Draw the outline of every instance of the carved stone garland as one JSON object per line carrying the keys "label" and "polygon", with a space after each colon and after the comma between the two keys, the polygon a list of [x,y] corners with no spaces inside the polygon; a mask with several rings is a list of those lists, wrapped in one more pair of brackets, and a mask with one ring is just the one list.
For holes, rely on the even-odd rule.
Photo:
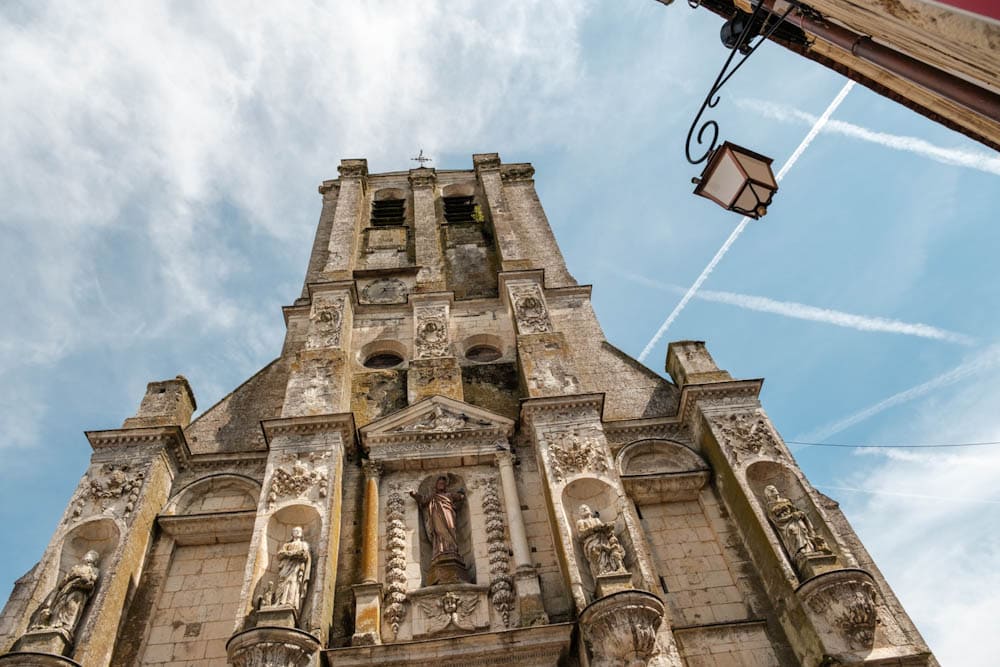
{"label": "carved stone garland", "polygon": [[525,334],[547,333],[552,331],[551,323],[540,288],[537,284],[511,286],[510,293],[513,305],[514,313],[520,333]]}
{"label": "carved stone garland", "polygon": [[385,567],[386,590],[383,617],[392,629],[394,636],[398,633],[398,629],[405,614],[405,604],[407,600],[406,571],[406,528],[404,520],[404,499],[397,489],[389,494],[387,501],[387,557]]}
{"label": "carved stone garland", "polygon": [[[105,464],[97,474],[91,473],[72,502],[73,510],[66,520],[76,519],[84,515],[88,504],[93,504],[98,511],[107,514],[117,511],[123,518],[127,518],[133,510],[141,489],[144,476],[142,471],[131,472],[129,465]],[[116,508],[116,504],[119,499],[125,499],[124,504]]]}
{"label": "carved stone garland", "polygon": [[292,453],[286,456],[292,463],[290,468],[278,467],[272,475],[268,493],[268,509],[272,508],[277,501],[286,497],[304,497],[313,487],[317,488],[317,493],[320,498],[326,497],[326,489],[328,478],[327,466],[319,464],[329,456],[325,453],[321,455],[311,454],[307,460],[302,460]]}
{"label": "carved stone garland", "polygon": [[730,415],[716,423],[728,448],[727,453],[733,462],[738,464],[743,456],[768,456],[779,459],[786,458],[784,453],[777,443],[765,418],[757,412]]}
{"label": "carved stone garland", "polygon": [[554,481],[561,483],[571,474],[587,471],[606,473],[609,468],[606,455],[602,450],[599,440],[595,436],[582,433],[578,428],[566,431],[556,431],[546,434],[545,438],[548,444],[549,459]]}
{"label": "carved stone garland", "polygon": [[443,305],[436,305],[432,306],[423,306],[415,308],[415,350],[417,359],[446,357],[450,355],[448,329],[447,306]]}
{"label": "carved stone garland", "polygon": [[305,345],[306,349],[317,349],[339,347],[341,343],[341,324],[343,320],[343,315],[345,300],[343,296],[333,298],[317,296],[312,305],[310,316],[312,325]]}
{"label": "carved stone garland", "polygon": [[509,564],[510,554],[505,532],[501,502],[495,479],[490,479],[485,482],[482,503],[484,512],[491,577],[489,595],[491,602],[501,615],[506,627],[510,627],[510,614],[514,604],[513,579],[509,573]]}
{"label": "carved stone garland", "polygon": [[244,647],[234,653],[230,658],[231,664],[235,667],[306,667],[310,662],[313,653],[302,647],[280,641],[262,642]]}

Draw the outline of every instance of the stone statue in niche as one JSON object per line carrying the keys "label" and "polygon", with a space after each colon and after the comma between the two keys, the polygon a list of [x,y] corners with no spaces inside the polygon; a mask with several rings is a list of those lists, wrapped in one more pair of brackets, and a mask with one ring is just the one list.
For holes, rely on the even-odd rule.
{"label": "stone statue in niche", "polygon": [[595,579],[603,575],[628,573],[624,566],[625,552],[614,533],[614,525],[603,522],[588,505],[581,505],[579,509],[579,518],[576,523],[577,532],[592,574]]}
{"label": "stone statue in niche", "polygon": [[767,485],[763,492],[765,498],[767,515],[777,531],[785,548],[795,564],[800,574],[807,577],[814,574],[807,565],[811,559],[819,557],[825,560],[832,558],[832,552],[824,539],[818,535],[807,515],[799,509],[788,499],[782,496],[774,485]]}
{"label": "stone statue in niche", "polygon": [[298,614],[305,596],[311,575],[311,556],[309,543],[303,538],[303,529],[297,526],[292,529],[291,540],[282,545],[276,555],[278,563],[278,577],[268,584],[260,600],[260,608],[265,609],[273,607],[289,607]]}
{"label": "stone statue in niche", "polygon": [[447,476],[442,475],[436,479],[433,491],[426,495],[410,490],[410,494],[420,507],[426,536],[431,545],[431,563],[427,585],[467,582],[468,578],[465,565],[459,550],[457,530],[457,516],[459,507],[465,501],[466,495],[464,489],[448,491],[449,481]]}
{"label": "stone statue in niche", "polygon": [[31,632],[37,631],[54,630],[61,631],[67,635],[67,639],[71,638],[81,618],[84,608],[94,591],[100,572],[98,567],[99,555],[96,551],[88,551],[85,555],[82,563],[72,567],[59,585],[49,596],[37,612],[29,628]]}

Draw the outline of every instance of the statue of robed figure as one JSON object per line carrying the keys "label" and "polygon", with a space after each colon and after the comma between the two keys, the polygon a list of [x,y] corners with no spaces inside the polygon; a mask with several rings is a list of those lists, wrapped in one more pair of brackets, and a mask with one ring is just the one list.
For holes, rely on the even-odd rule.
{"label": "statue of robed figure", "polygon": [[776,529],[783,545],[792,559],[799,573],[807,577],[815,574],[808,566],[809,560],[818,559],[825,560],[832,557],[832,552],[825,539],[818,534],[808,516],[787,498],[783,497],[774,485],[768,485],[763,489],[768,517]]}
{"label": "statue of robed figure", "polygon": [[72,567],[55,590],[50,594],[36,613],[28,631],[58,630],[64,633],[67,639],[71,639],[83,614],[84,609],[94,590],[100,573],[98,568],[99,554],[95,551],[88,551],[83,558],[83,562]]}
{"label": "statue of robed figure", "polygon": [[264,610],[275,607],[289,607],[295,611],[296,615],[300,612],[311,575],[311,560],[310,545],[303,537],[303,529],[297,526],[292,529],[291,539],[280,547],[276,555],[278,570],[276,579],[268,583],[257,605]]}
{"label": "statue of robed figure", "polygon": [[416,501],[421,511],[425,533],[431,547],[431,563],[426,585],[468,582],[468,573],[460,552],[457,531],[457,519],[459,506],[465,501],[466,495],[463,489],[448,491],[448,478],[443,475],[436,479],[433,491],[426,495],[411,490],[410,494]]}

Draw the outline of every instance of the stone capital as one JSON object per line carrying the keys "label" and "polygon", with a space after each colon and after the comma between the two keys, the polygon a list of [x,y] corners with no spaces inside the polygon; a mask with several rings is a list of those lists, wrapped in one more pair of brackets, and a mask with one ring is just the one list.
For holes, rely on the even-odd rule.
{"label": "stone capital", "polygon": [[510,449],[504,448],[500,448],[499,445],[495,455],[495,464],[499,467],[512,467],[515,461],[515,455]]}
{"label": "stone capital", "polygon": [[343,159],[338,167],[338,171],[342,179],[347,178],[364,178],[368,176],[367,159]]}
{"label": "stone capital", "polygon": [[515,182],[532,182],[535,171],[533,167],[527,163],[515,164],[504,165],[501,170],[501,177],[504,183]]}
{"label": "stone capital", "polygon": [[473,154],[473,164],[476,171],[478,173],[485,171],[492,171],[499,170],[501,166],[501,160],[498,153],[487,153],[483,154]]}
{"label": "stone capital", "polygon": [[422,167],[417,169],[411,169],[408,177],[410,185],[412,189],[431,188],[436,184],[436,169]]}
{"label": "stone capital", "polygon": [[366,479],[372,479],[378,481],[382,473],[383,467],[381,463],[373,460],[366,460],[362,462],[362,469]]}

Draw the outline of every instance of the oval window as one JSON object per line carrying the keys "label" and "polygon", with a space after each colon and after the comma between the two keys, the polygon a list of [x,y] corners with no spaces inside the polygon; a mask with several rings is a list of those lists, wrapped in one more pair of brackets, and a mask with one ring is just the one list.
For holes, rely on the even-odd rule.
{"label": "oval window", "polygon": [[403,358],[395,353],[387,352],[380,352],[368,357],[364,362],[365,367],[376,369],[386,369],[395,367],[403,362]]}
{"label": "oval window", "polygon": [[465,354],[466,358],[472,361],[479,362],[489,362],[500,358],[502,355],[501,351],[491,346],[485,345],[476,345],[467,350]]}

